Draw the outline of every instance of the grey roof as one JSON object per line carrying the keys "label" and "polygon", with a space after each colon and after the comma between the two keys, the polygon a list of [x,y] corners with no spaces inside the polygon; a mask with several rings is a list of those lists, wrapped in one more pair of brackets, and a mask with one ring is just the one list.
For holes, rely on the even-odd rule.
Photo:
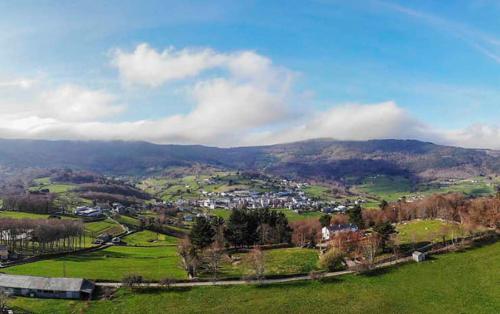
{"label": "grey roof", "polygon": [[[79,278],[53,278],[41,277],[18,275],[14,275],[0,274],[0,287],[14,288],[18,288],[44,290],[67,291],[81,291],[83,283],[89,281]],[[86,283],[86,289],[88,286]]]}
{"label": "grey roof", "polygon": [[349,223],[350,224],[337,224],[328,226],[328,230],[331,232],[334,232],[348,230],[358,230],[357,226]]}

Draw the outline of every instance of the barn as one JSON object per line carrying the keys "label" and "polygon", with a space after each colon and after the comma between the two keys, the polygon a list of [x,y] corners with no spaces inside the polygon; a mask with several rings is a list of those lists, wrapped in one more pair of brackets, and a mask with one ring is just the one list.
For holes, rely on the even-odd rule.
{"label": "barn", "polygon": [[53,278],[30,276],[0,274],[0,289],[6,293],[12,295],[45,298],[79,299],[88,299],[91,297],[95,287],[94,283],[85,279],[77,278]]}

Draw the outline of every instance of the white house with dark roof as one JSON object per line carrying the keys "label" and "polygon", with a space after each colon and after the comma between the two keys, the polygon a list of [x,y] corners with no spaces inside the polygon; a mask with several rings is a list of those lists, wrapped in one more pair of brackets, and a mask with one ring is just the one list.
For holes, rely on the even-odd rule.
{"label": "white house with dark roof", "polygon": [[330,239],[333,235],[344,232],[353,232],[358,231],[358,227],[356,225],[352,224],[332,224],[332,225],[325,227],[322,228],[322,239],[326,241]]}

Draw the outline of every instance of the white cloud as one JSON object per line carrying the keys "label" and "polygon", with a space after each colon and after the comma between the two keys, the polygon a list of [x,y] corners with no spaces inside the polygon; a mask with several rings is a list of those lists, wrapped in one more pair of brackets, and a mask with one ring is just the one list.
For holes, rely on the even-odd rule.
{"label": "white cloud", "polygon": [[128,53],[119,49],[114,52],[114,57],[111,64],[119,69],[120,75],[125,82],[132,84],[139,84],[148,85],[153,87],[158,86],[168,81],[182,79],[196,76],[203,70],[217,66],[224,62],[226,57],[216,53],[210,49],[195,50],[191,49],[185,49],[177,51],[173,48],[166,49],[162,52],[158,52],[150,47],[146,44],[139,44],[132,53]]}
{"label": "white cloud", "polygon": [[28,89],[32,87],[36,82],[36,80],[32,79],[23,78],[19,78],[17,79],[0,81],[0,88],[13,88]]}
{"label": "white cloud", "polygon": [[258,142],[270,144],[317,138],[334,138],[340,140],[364,140],[380,138],[397,138],[401,139],[408,138],[429,138],[435,135],[426,130],[426,126],[417,120],[413,118],[403,109],[393,102],[386,102],[377,104],[348,104],[334,107],[328,110],[319,112],[317,111],[311,114],[303,121],[294,126],[291,126],[279,131],[258,133],[252,135],[245,140],[249,143]]}
{"label": "white cloud", "polygon": [[157,87],[167,82],[196,77],[204,71],[216,68],[229,71],[233,79],[250,80],[264,84],[276,83],[276,80],[285,79],[288,83],[293,77],[292,71],[274,66],[270,59],[251,51],[243,51],[231,53],[219,53],[211,49],[185,49],[177,50],[172,47],[159,52],[145,44],[140,44],[131,52],[126,52],[119,49],[114,51],[111,64],[117,68],[122,79],[126,83]]}
{"label": "white cloud", "polygon": [[53,90],[43,93],[40,98],[40,106],[38,110],[40,117],[47,117],[54,118],[61,121],[67,121],[71,122],[78,121],[95,121],[101,118],[110,116],[121,112],[124,108],[119,105],[115,105],[116,97],[102,90],[90,90],[74,85],[65,85]]}
{"label": "white cloud", "polygon": [[463,147],[476,148],[487,148],[500,149],[500,126],[496,125],[474,124],[462,130],[447,131],[443,131],[446,142],[450,144]]}
{"label": "white cloud", "polygon": [[[303,107],[301,116],[296,114],[293,99],[301,98],[293,92],[294,72],[274,65],[270,59],[252,51],[221,53],[208,49],[188,49],[176,50],[172,48],[159,52],[142,43],[129,53],[117,50],[113,57],[113,62],[117,67],[123,80],[128,84],[138,84],[158,88],[163,84],[176,80],[191,78],[182,85],[187,92],[192,108],[189,112],[150,119],[122,122],[112,122],[106,119],[123,111],[125,107],[119,104],[121,98],[104,90],[94,90],[75,85],[64,85],[33,94],[30,100],[23,99],[22,105],[0,100],[0,137],[19,138],[125,140],[144,140],[159,143],[201,144],[227,146],[271,144],[326,137],[342,140],[362,140],[382,138],[417,139],[469,147],[500,148],[500,128],[496,126],[476,125],[464,130],[438,130],[411,116],[412,115],[393,101],[374,104],[353,104],[335,105],[323,111]],[[201,76],[202,72],[217,69],[209,76]]]}

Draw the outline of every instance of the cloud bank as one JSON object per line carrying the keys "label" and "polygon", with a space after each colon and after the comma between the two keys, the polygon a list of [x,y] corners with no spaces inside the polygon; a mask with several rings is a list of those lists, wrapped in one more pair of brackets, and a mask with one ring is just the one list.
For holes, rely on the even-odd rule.
{"label": "cloud bank", "polygon": [[362,140],[382,138],[417,139],[446,144],[469,147],[500,148],[500,130],[499,126],[478,124],[462,130],[441,130],[415,118],[409,112],[393,101],[371,104],[336,104],[325,110],[318,110],[306,102],[297,104],[299,98],[294,86],[297,74],[290,70],[276,65],[267,57],[252,51],[241,51],[222,53],[208,48],[198,49],[189,48],[177,50],[171,47],[159,52],[145,44],[140,44],[130,51],[117,49],[112,52],[110,60],[125,88],[131,86],[148,89],[167,89],[171,83],[181,84],[186,92],[185,102],[193,104],[190,111],[146,120],[121,121],[116,116],[127,111],[132,104],[124,104],[119,93],[72,84],[57,85],[43,90],[34,90],[29,80],[14,80],[9,83],[0,84],[0,95],[7,90],[20,89],[27,95],[21,104],[11,100],[0,100],[0,137],[13,138],[106,140],[142,140],[160,143],[199,144],[223,146],[255,145],[270,144],[326,137],[342,140]]}

